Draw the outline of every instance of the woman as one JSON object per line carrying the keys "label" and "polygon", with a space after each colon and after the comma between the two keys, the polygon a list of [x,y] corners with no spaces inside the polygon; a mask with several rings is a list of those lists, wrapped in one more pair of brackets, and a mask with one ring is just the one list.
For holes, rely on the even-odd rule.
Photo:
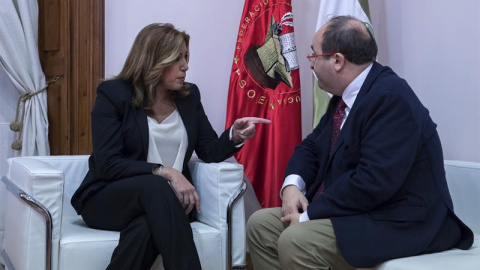
{"label": "woman", "polygon": [[220,162],[236,153],[242,144],[255,134],[255,123],[270,123],[269,119],[249,118],[238,119],[231,128],[218,137],[208,120],[200,101],[200,94],[197,86],[185,82],[189,56],[189,35],[177,30],[170,24],[150,24],[138,34],[121,72],[115,79],[103,82],[98,87],[96,100],[92,113],[93,152],[89,160],[89,170],[83,182],[72,198],[72,205],[90,227],[99,229],[120,231],[120,241],[113,253],[108,269],[150,269],[158,254],[162,255],[165,270],[201,269],[189,221],[200,208],[199,196],[191,183],[191,177],[187,165],[194,151],[204,162]]}

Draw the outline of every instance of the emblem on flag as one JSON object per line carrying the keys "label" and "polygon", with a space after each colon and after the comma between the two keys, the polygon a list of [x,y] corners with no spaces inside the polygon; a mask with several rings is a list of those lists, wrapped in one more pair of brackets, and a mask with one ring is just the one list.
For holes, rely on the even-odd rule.
{"label": "emblem on flag", "polygon": [[272,125],[264,126],[258,126],[255,137],[244,145],[243,149],[235,155],[239,163],[244,165],[245,173],[251,182],[260,203],[264,207],[280,206],[281,202],[279,192],[282,185],[287,164],[295,146],[301,141],[301,108],[299,67],[296,51],[291,0],[246,0],[240,23],[234,55],[229,87],[226,123],[227,128],[231,126],[235,119],[248,116],[266,118],[272,120]]}

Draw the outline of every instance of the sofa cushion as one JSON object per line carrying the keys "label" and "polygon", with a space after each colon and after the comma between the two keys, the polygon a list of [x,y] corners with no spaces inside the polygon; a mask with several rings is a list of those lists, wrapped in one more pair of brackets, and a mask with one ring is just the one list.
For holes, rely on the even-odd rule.
{"label": "sofa cushion", "polygon": [[76,217],[68,217],[63,219],[62,224],[62,234],[60,240],[59,265],[59,269],[70,269],[74,270],[87,269],[105,269],[109,262],[114,248],[118,245],[119,234],[118,232],[98,230],[89,228],[83,221],[80,216]]}
{"label": "sofa cushion", "polygon": [[[90,270],[105,269],[109,262],[114,248],[118,245],[119,232],[98,230],[89,228],[83,221],[80,216],[75,217],[65,217],[62,222],[62,232],[60,244],[59,269],[80,270],[88,269]],[[223,269],[218,258],[221,253],[221,238],[220,231],[198,222],[191,223],[195,243],[201,260],[202,269]],[[157,259],[157,263],[151,268],[156,270],[163,269],[161,265],[161,259]]]}
{"label": "sofa cushion", "polygon": [[458,270],[480,270],[480,234],[475,234],[475,241],[473,246],[467,251],[456,249],[449,250],[444,252],[422,255],[409,257],[388,261],[375,268],[375,270]]}
{"label": "sofa cushion", "polygon": [[480,234],[480,212],[478,208],[480,205],[480,198],[479,194],[480,190],[480,163],[462,161],[446,160],[445,163],[445,167],[447,182],[454,206],[454,210],[458,217],[476,234]]}

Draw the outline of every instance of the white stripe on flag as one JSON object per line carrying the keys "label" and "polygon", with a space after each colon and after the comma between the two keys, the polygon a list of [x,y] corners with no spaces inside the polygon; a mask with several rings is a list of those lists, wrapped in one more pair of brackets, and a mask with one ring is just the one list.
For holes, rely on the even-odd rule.
{"label": "white stripe on flag", "polygon": [[[358,0],[323,0],[320,2],[319,13],[317,24],[316,31],[322,27],[325,23],[333,17],[343,15],[349,15],[355,17],[364,22],[368,22],[371,26],[371,23],[367,15],[360,4]],[[325,112],[329,103],[331,95],[318,87],[318,82],[314,75],[313,82],[314,80],[313,93],[314,100],[313,123],[313,128],[315,128],[318,123]]]}

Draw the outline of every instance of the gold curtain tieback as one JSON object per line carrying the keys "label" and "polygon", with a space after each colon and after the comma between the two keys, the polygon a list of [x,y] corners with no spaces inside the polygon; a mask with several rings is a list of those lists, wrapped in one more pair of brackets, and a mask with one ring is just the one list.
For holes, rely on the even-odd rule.
{"label": "gold curtain tieback", "polygon": [[[18,151],[22,149],[22,139],[23,125],[23,121],[25,113],[25,105],[26,101],[31,99],[32,97],[37,95],[47,90],[49,85],[59,80],[60,78],[58,75],[49,80],[44,87],[37,91],[32,93],[26,93],[20,96],[17,102],[16,113],[15,120],[10,123],[10,129],[14,132],[19,132],[18,136],[19,137],[12,142],[11,148]],[[23,104],[22,111],[22,115],[20,119],[19,118],[20,102],[24,103]]]}

